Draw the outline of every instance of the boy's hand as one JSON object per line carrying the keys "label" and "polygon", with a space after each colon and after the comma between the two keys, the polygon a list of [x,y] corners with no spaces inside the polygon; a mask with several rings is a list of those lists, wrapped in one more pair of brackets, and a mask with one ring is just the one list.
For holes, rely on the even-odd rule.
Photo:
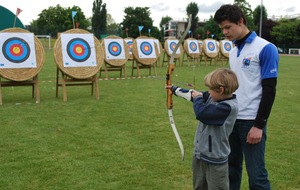
{"label": "boy's hand", "polygon": [[192,97],[195,98],[198,96],[203,96],[203,93],[195,90],[193,90],[192,93]]}

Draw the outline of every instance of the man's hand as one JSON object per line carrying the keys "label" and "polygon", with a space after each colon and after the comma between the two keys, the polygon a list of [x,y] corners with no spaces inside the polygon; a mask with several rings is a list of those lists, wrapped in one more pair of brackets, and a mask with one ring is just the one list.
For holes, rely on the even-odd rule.
{"label": "man's hand", "polygon": [[263,131],[263,130],[253,126],[250,130],[247,136],[247,141],[245,141],[249,144],[256,144],[260,143],[262,137]]}

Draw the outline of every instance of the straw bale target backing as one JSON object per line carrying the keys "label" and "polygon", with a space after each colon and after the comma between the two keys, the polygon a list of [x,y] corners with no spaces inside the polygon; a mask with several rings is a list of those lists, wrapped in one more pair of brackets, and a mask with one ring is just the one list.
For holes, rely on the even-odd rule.
{"label": "straw bale target backing", "polygon": [[[133,47],[132,50],[134,58],[140,63],[144,65],[150,65],[156,62],[158,58],[158,48],[156,44],[153,39],[153,38],[145,36],[141,36],[137,38],[136,38],[133,43]],[[139,45],[139,41],[142,41],[141,45],[140,43]]]}
{"label": "straw bale target backing", "polygon": [[[170,57],[176,45],[179,41],[177,38],[173,37],[169,37],[166,41],[165,39],[164,48],[166,53],[168,57]],[[179,59],[181,56],[183,52],[183,48],[181,43],[180,45],[180,49],[179,47],[175,55],[174,56],[175,59]]]}
{"label": "straw bale target backing", "polygon": [[208,38],[208,39],[203,40],[203,50],[205,55],[210,58],[215,58],[217,57],[219,53],[219,49],[217,45],[216,40]]}
{"label": "straw bale target backing", "polygon": [[199,41],[193,38],[189,38],[184,41],[184,45],[183,47],[187,55],[192,58],[197,58],[201,55],[201,51],[200,46],[198,42]]}
{"label": "straw bale target backing", "polygon": [[129,56],[129,50],[128,46],[126,42],[123,38],[116,36],[110,35],[112,36],[107,36],[107,37],[103,39],[101,43],[104,50],[104,60],[108,63],[113,66],[121,66],[125,64],[128,60]]}
{"label": "straw bale target backing", "polygon": [[226,40],[220,40],[220,50],[221,54],[227,58],[229,58],[229,53],[232,49],[233,47],[233,45],[232,41]]}
{"label": "straw bale target backing", "polygon": [[[64,32],[60,34],[54,45],[54,55],[55,61],[59,69],[67,75],[76,79],[83,79],[91,77],[97,74],[101,67],[103,63],[103,55],[104,57],[103,49],[101,46],[100,42],[93,34],[94,43],[94,47],[90,47],[89,43],[85,43],[85,39],[81,38],[81,34],[92,34],[87,31],[80,29],[71,29],[69,30]],[[96,65],[94,66],[90,66],[70,67],[66,67],[64,66],[63,57],[63,51],[67,50],[67,46],[62,48],[62,45],[61,34],[78,34],[78,40],[83,42],[85,46],[89,47],[88,51],[90,51],[95,50],[96,60]]]}
{"label": "straw bale target backing", "polygon": [[[30,33],[29,31],[19,28],[11,28],[0,31],[0,33],[4,34],[5,33],[15,33],[17,34],[15,40],[19,41],[22,45],[23,43],[22,48],[29,48],[25,50],[20,50],[20,53],[25,54],[29,54],[32,52],[30,51],[35,51],[36,64],[35,67],[27,68],[1,68],[0,66],[0,76],[9,80],[16,81],[25,81],[31,79],[36,76],[38,75],[38,74],[41,70],[45,60],[45,54],[43,46],[39,39],[35,36],[33,34],[34,40],[34,50],[31,50],[29,45],[27,44],[26,40],[22,39],[22,34],[25,33]],[[3,51],[8,48],[2,46],[0,55],[1,53],[7,53]],[[21,56],[25,58],[23,62],[26,62],[26,57],[28,57],[28,55],[23,55]],[[10,61],[14,62],[14,60],[17,61],[16,59],[12,58]],[[5,43],[2,45],[8,45],[12,43],[10,43]],[[11,40],[12,38],[8,39],[6,40]],[[13,39],[12,42],[13,44]]]}

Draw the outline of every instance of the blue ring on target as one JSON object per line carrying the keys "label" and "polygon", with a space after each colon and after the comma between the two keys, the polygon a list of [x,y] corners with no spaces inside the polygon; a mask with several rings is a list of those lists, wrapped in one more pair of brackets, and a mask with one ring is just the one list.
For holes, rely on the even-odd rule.
{"label": "blue ring on target", "polygon": [[189,47],[193,52],[197,51],[198,47],[197,49],[197,44],[195,42],[191,42],[189,43]]}
{"label": "blue ring on target", "polygon": [[108,51],[111,55],[115,56],[119,56],[121,54],[122,50],[122,49],[121,45],[117,42],[113,42],[109,43],[108,47]]}
{"label": "blue ring on target", "polygon": [[141,52],[146,55],[150,55],[153,51],[153,47],[152,46],[149,42],[145,41],[141,43],[140,48]]}
{"label": "blue ring on target", "polygon": [[210,51],[214,51],[215,49],[215,44],[212,42],[208,42],[207,47]]}
{"label": "blue ring on target", "polygon": [[230,43],[229,42],[225,42],[224,44],[224,48],[226,51],[230,51],[231,49],[232,48]]}
{"label": "blue ring on target", "polygon": [[83,62],[90,58],[91,52],[90,47],[88,43],[84,39],[80,38],[75,38],[71,40],[70,40],[67,45],[67,52],[70,58],[74,61],[79,62]]}
{"label": "blue ring on target", "polygon": [[172,42],[169,44],[170,49],[171,49],[173,52],[175,48],[177,44],[178,43]]}
{"label": "blue ring on target", "polygon": [[30,54],[30,47],[26,41],[24,39],[16,37],[13,37],[8,39],[3,43],[2,50],[3,54],[6,59],[13,63],[21,63],[27,60]]}

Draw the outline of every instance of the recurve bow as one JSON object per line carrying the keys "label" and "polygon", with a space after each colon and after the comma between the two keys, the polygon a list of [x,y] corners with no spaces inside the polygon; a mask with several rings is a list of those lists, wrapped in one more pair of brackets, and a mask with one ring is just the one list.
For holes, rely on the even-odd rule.
{"label": "recurve bow", "polygon": [[[180,39],[176,45],[172,53],[169,61],[168,68],[166,76],[166,84],[167,86],[171,86],[172,84],[172,74],[174,70],[174,57],[176,53],[178,48],[179,48],[186,36],[190,28],[191,24],[191,16],[189,16],[188,24],[186,29],[185,31],[182,35]],[[184,148],[178,132],[174,121],[172,109],[173,107],[172,93],[171,89],[167,89],[167,105],[169,118],[172,129],[176,138],[181,151],[182,159],[183,161],[184,159]]]}

